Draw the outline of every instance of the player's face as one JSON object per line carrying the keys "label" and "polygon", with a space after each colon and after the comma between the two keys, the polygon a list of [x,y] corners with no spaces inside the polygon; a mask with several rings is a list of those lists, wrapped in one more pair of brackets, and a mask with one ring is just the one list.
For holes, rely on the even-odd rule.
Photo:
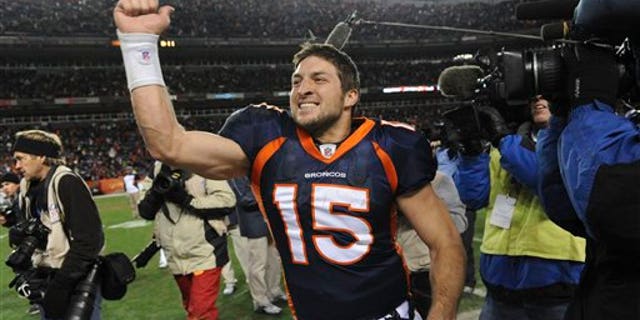
{"label": "player's face", "polygon": [[20,152],[14,152],[15,167],[22,175],[25,179],[29,180],[38,179],[42,179],[46,176],[47,168],[44,164],[45,156],[37,156]]}
{"label": "player's face", "polygon": [[296,123],[315,136],[321,134],[331,127],[343,116],[351,116],[345,112],[345,95],[342,91],[341,86],[341,81],[339,77],[337,68],[331,63],[317,56],[310,56],[301,61],[298,65],[292,76],[292,85],[290,97],[290,105],[293,118]]}
{"label": "player's face", "polygon": [[551,116],[551,113],[549,107],[549,102],[541,96],[539,95],[532,99],[530,104],[532,119],[534,123],[540,126],[546,126]]}

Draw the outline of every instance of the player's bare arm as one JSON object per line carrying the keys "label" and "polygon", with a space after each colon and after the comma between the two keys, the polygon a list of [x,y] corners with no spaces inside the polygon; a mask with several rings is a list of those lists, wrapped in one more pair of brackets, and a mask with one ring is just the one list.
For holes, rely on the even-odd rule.
{"label": "player's bare arm", "polygon": [[[139,79],[142,84],[131,89],[132,103],[135,118],[148,150],[155,159],[172,166],[187,168],[198,174],[211,179],[226,179],[236,176],[247,174],[249,164],[246,156],[238,144],[233,141],[211,133],[196,131],[186,131],[178,122],[169,96],[163,82],[161,72],[158,65],[157,72],[151,73],[151,77]],[[174,9],[169,6],[158,7],[158,0],[120,0],[114,10],[114,19],[119,32],[123,34],[142,34],[141,39],[149,39],[149,43],[153,42],[153,35],[160,35],[170,25],[170,15]],[[145,81],[155,75],[159,81]],[[131,86],[130,74],[127,80]],[[125,55],[125,65],[128,63]]]}
{"label": "player's bare arm", "polygon": [[431,259],[431,268],[430,277],[432,289],[432,303],[428,319],[456,319],[458,301],[463,288],[465,259],[461,238],[452,221],[445,206],[435,193],[430,185],[427,185],[420,190],[409,195],[398,197],[397,201],[400,209],[410,221],[417,233],[430,249]]}

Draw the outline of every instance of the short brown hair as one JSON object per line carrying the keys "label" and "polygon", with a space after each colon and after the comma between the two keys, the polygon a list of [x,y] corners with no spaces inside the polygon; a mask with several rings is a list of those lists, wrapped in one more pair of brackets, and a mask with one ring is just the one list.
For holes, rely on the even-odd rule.
{"label": "short brown hair", "polygon": [[345,93],[353,89],[360,91],[360,81],[359,72],[355,63],[346,53],[329,44],[311,43],[306,43],[302,45],[302,49],[294,55],[293,60],[294,67],[297,68],[300,62],[306,58],[312,56],[316,56],[328,61],[334,65],[338,71],[338,75],[341,82],[341,86],[343,93]]}

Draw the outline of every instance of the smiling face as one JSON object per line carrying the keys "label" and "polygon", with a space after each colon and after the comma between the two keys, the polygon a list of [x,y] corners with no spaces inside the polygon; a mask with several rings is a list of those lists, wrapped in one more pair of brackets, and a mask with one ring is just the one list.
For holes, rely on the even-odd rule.
{"label": "smiling face", "polygon": [[549,107],[549,101],[540,95],[538,95],[531,99],[530,105],[529,103],[532,119],[535,124],[540,127],[545,127],[547,126],[551,116],[551,113]]}
{"label": "smiling face", "polygon": [[321,57],[312,55],[305,58],[298,64],[292,76],[292,85],[290,95],[290,104],[293,120],[313,136],[318,138],[341,124],[350,123],[352,109],[358,99],[358,91],[353,89],[343,93],[341,77],[335,65]]}

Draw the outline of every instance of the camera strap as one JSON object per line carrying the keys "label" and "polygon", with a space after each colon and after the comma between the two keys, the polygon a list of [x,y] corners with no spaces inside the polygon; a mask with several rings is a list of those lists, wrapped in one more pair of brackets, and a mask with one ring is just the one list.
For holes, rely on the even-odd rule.
{"label": "camera strap", "polygon": [[161,210],[166,219],[170,221],[174,226],[177,222],[173,220],[170,216],[170,214],[166,204],[166,202],[164,199],[161,206]]}
{"label": "camera strap", "polygon": [[[51,187],[54,194],[54,200],[60,212],[59,211],[61,225],[66,237],[70,240],[70,235],[65,220],[65,213],[60,201],[57,189],[58,189],[58,184],[62,176],[68,173],[73,174],[72,172],[64,172],[63,170],[63,174],[59,175],[60,174],[50,174],[45,180],[44,188],[45,188],[44,192],[45,198],[48,204],[48,199],[49,183],[52,183]],[[50,172],[55,173],[57,166],[51,168]]]}

